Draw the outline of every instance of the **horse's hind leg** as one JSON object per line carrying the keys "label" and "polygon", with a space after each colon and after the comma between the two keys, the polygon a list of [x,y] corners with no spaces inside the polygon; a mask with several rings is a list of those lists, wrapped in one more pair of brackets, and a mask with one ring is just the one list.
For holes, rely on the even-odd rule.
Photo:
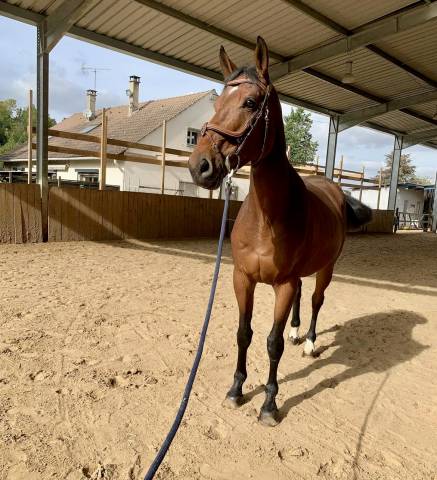
{"label": "horse's hind leg", "polygon": [[299,278],[297,289],[293,303],[292,312],[291,326],[289,334],[289,339],[294,345],[298,345],[300,342],[299,334],[300,320],[300,306],[301,296],[302,282]]}
{"label": "horse's hind leg", "polygon": [[324,301],[324,293],[331,281],[333,272],[334,264],[331,264],[318,272],[316,276],[316,283],[315,290],[312,297],[312,316],[310,326],[306,338],[304,350],[304,354],[310,356],[314,356],[315,349],[316,333],[316,325],[319,311]]}
{"label": "horse's hind leg", "polygon": [[284,347],[284,339],[283,335],[286,324],[293,302],[297,287],[297,279],[289,283],[278,285],[274,287],[276,296],[274,314],[274,323],[271,331],[267,339],[267,348],[269,356],[270,364],[269,374],[267,383],[265,387],[266,397],[261,409],[259,420],[263,425],[273,426],[277,425],[279,421],[279,415],[275,399],[278,392],[277,373],[279,362],[283,353]]}
{"label": "horse's hind leg", "polygon": [[227,394],[223,405],[230,408],[236,408],[243,403],[243,399],[242,386],[247,377],[246,360],[247,362],[247,350],[250,345],[252,337],[251,321],[252,317],[254,293],[255,284],[249,280],[245,274],[235,269],[234,270],[234,287],[239,309],[239,325],[237,334],[238,354],[237,366],[235,372],[233,385]]}

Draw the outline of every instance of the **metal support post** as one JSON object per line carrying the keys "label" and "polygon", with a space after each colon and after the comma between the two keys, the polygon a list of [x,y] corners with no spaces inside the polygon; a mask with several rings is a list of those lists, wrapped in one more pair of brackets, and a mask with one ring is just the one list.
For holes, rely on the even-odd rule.
{"label": "metal support post", "polygon": [[397,191],[398,179],[399,175],[400,163],[403,145],[403,136],[395,136],[394,142],[393,157],[389,190],[388,210],[395,210]]}
{"label": "metal support post", "polygon": [[437,173],[436,171],[436,176],[434,192],[434,197],[432,215],[432,224],[431,231],[435,233],[437,233]]}
{"label": "metal support post", "polygon": [[37,26],[37,182],[40,186],[41,190],[42,237],[44,242],[48,240],[48,116],[49,118],[48,105],[49,73],[49,55],[46,51],[46,30],[45,23],[43,22]]}
{"label": "metal support post", "polygon": [[328,139],[326,159],[325,176],[333,180],[334,175],[335,161],[337,142],[339,121],[339,117],[331,116],[330,118]]}

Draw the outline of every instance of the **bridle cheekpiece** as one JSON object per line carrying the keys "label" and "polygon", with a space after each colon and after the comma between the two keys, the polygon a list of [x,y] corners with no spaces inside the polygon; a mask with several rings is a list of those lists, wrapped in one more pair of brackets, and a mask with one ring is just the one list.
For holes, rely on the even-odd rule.
{"label": "bridle cheekpiece", "polygon": [[[263,145],[259,156],[256,162],[251,162],[251,166],[256,166],[262,159],[267,138],[269,119],[268,101],[271,91],[271,84],[265,85],[260,82],[252,81],[246,78],[228,81],[230,82],[225,83],[225,87],[230,86],[238,86],[244,83],[248,83],[256,85],[263,89],[265,92],[264,98],[260,106],[252,115],[246,123],[240,130],[234,131],[226,129],[212,123],[206,122],[202,127],[200,133],[202,137],[206,135],[210,142],[216,153],[220,153],[218,146],[210,134],[210,131],[214,132],[225,138],[234,140],[238,145],[234,152],[226,156],[225,161],[225,165],[230,175],[232,175],[240,168],[240,153],[244,145],[259,122],[260,118],[264,116],[265,124]],[[237,159],[234,167],[231,166],[231,159]]]}

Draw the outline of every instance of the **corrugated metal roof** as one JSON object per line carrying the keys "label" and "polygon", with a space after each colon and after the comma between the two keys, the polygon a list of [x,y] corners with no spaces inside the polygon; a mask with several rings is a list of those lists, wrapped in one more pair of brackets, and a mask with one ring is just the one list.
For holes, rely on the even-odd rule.
{"label": "corrugated metal roof", "polygon": [[340,80],[346,72],[346,62],[349,60],[353,61],[353,73],[356,78],[355,86],[375,95],[387,100],[395,98],[398,96],[405,96],[405,92],[414,93],[423,88],[425,84],[402,70],[366,49],[359,49],[350,54],[342,55],[321,63],[314,65],[316,69],[332,76]]}
{"label": "corrugated metal roof", "polygon": [[385,0],[381,1],[373,0],[354,0],[350,1],[340,0],[305,0],[305,3],[350,30],[354,29],[407,6],[417,2],[414,0]]}
{"label": "corrugated metal roof", "polygon": [[400,111],[393,111],[380,116],[372,120],[374,123],[383,127],[407,133],[407,132],[411,132],[429,129],[431,126],[425,122],[410,116]]}
{"label": "corrugated metal roof", "polygon": [[[413,8],[426,8],[424,0],[356,0],[304,0],[299,3],[292,0],[219,0],[95,0],[74,25],[72,32],[75,36],[213,78],[219,78],[218,47],[223,44],[236,65],[253,63],[253,48],[257,35],[262,35],[269,43],[272,64],[338,40],[346,30],[350,32],[360,31],[381,18],[406,9],[411,12]],[[403,32],[390,35],[377,41],[375,46],[383,50],[383,54],[368,49],[364,46],[347,54],[338,54],[312,65],[313,70],[324,74],[324,81],[301,71],[287,75],[274,83],[280,94],[320,111],[351,111],[374,105],[379,101],[395,99],[427,91],[437,87],[437,18]],[[408,113],[394,112],[372,119],[373,123],[391,131],[409,132],[437,124],[433,119],[437,102],[410,107],[413,111],[428,117],[427,121],[418,119]],[[62,0],[6,0],[7,4],[20,7],[16,16],[23,18],[31,11],[44,15],[51,14],[60,4]],[[344,87],[341,82],[348,59],[353,59],[353,69],[356,80],[352,87]],[[305,9],[305,5],[324,15],[325,19]],[[34,17],[27,19],[36,22]]]}
{"label": "corrugated metal roof", "polygon": [[325,108],[336,111],[344,111],[376,105],[377,103],[367,99],[361,96],[344,90],[340,90],[335,86],[309,75],[304,72],[299,72],[288,75],[276,83],[277,89],[282,92],[287,92],[288,95],[320,105]]}

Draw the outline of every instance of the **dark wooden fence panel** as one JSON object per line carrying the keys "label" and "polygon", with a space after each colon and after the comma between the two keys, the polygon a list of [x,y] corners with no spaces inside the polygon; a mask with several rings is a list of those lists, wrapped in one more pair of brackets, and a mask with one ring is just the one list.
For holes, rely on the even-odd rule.
{"label": "dark wooden fence panel", "polygon": [[41,208],[40,189],[38,185],[18,184],[0,184],[0,243],[19,243],[38,242],[42,240],[41,219]]}
{"label": "dark wooden fence panel", "polygon": [[[223,207],[223,201],[197,198],[132,192],[104,191],[51,187],[49,197],[49,241],[96,240],[108,240],[134,238],[142,239],[214,237],[218,235]],[[241,202],[231,202],[231,215],[235,216]]]}
{"label": "dark wooden fence panel", "polygon": [[[49,241],[98,240],[111,240],[131,238],[145,239],[218,237],[224,201],[198,198],[107,190],[101,191],[85,189],[51,187],[49,195]],[[41,209],[40,190],[38,185],[16,184],[0,184],[0,243],[20,243],[41,241]],[[393,211],[375,210],[373,222],[362,229],[367,232],[392,232]],[[231,229],[242,202],[231,202],[229,212],[229,230]]]}
{"label": "dark wooden fence panel", "polygon": [[394,210],[373,210],[373,217],[371,222],[367,225],[362,228],[362,232],[373,233],[393,233],[393,228]]}

